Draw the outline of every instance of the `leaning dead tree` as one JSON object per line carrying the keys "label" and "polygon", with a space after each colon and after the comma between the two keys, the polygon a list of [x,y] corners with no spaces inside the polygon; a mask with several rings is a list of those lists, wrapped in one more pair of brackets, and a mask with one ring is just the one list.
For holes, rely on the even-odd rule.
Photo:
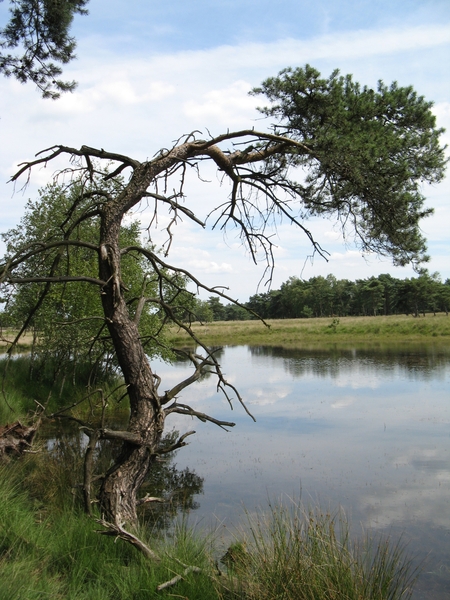
{"label": "leaning dead tree", "polygon": [[[153,216],[147,224],[151,242],[160,211],[166,207],[172,219],[167,231],[172,237],[175,223],[181,218],[192,221],[201,230],[209,223],[219,229],[236,228],[255,262],[262,253],[269,270],[273,268],[271,226],[282,218],[308,237],[315,252],[325,254],[306,226],[308,218],[315,216],[334,217],[362,249],[392,256],[396,264],[418,263],[426,259],[424,242],[418,222],[432,211],[425,209],[420,186],[422,181],[437,182],[443,177],[445,160],[430,105],[410,88],[387,87],[380,83],[377,91],[364,88],[335,72],[326,80],[308,66],[304,69],[286,70],[253,92],[266,95],[271,104],[261,111],[275,122],[267,131],[251,129],[206,136],[194,131],[149,160],[140,161],[116,152],[84,146],[77,148],[59,145],[40,152],[34,160],[22,164],[12,181],[31,174],[33,169],[66,158],[68,167],[56,175],[69,187],[73,175],[78,187],[55,232],[10,251],[0,266],[1,285],[13,291],[32,283],[42,284],[31,313],[41,310],[55,285],[77,284],[96,288],[101,299],[103,332],[107,330],[126,385],[130,411],[127,430],[112,431],[103,424],[95,430],[88,427],[90,460],[99,439],[116,439],[122,443],[120,454],[102,480],[99,496],[102,519],[119,528],[136,522],[140,488],[160,449],[160,442],[167,417],[174,413],[188,415],[225,427],[234,425],[193,409],[179,400],[184,389],[199,379],[205,370],[216,374],[219,389],[245,406],[236,389],[226,381],[214,353],[203,346],[173,307],[177,297],[184,293],[187,285],[217,293],[181,267],[170,263],[149,245],[123,245],[120,231],[128,214],[145,203],[153,203]],[[143,306],[150,306],[163,316],[163,323],[174,323],[187,330],[202,351],[187,353],[193,367],[192,375],[164,392],[159,378],[152,368],[139,327]],[[201,177],[205,162],[214,166],[228,195],[204,209],[208,221],[191,209],[184,190],[189,170]],[[151,296],[139,292],[130,295],[122,263],[131,256],[145,259],[156,285]],[[70,271],[72,253],[81,248],[86,255],[97,257],[97,274]],[[91,223],[97,239],[79,237],[84,224]],[[186,432],[172,448],[185,445]],[[23,330],[29,324],[31,317],[23,322]],[[157,331],[152,339],[158,345]]]}

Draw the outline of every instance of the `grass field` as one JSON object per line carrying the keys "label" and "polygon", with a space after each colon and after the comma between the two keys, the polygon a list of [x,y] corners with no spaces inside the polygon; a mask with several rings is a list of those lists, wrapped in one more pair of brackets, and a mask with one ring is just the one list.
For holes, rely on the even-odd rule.
{"label": "grass field", "polygon": [[[222,321],[203,324],[194,322],[192,329],[203,342],[209,345],[274,345],[288,347],[301,347],[356,344],[361,345],[372,345],[377,342],[384,342],[400,344],[407,343],[432,343],[445,345],[450,343],[450,318],[443,314],[416,317],[400,315],[369,317],[354,317],[268,320],[266,325],[257,320],[241,321]],[[185,331],[173,328],[170,336],[171,342],[176,345],[186,343],[189,338]]]}
{"label": "grass field", "polygon": [[[376,343],[402,344],[407,343],[430,343],[442,345],[450,345],[450,318],[443,313],[418,317],[399,315],[368,317],[333,317],[302,319],[269,320],[265,323],[256,320],[238,321],[220,321],[204,324],[197,322],[192,324],[192,328],[197,337],[207,345],[274,345],[286,347],[305,347],[341,345],[368,345],[372,346]],[[190,338],[184,330],[174,326],[169,335],[170,342],[174,345],[186,345]],[[6,350],[7,344],[4,339],[13,340],[15,331],[2,332],[4,340],[0,339],[0,350]],[[31,347],[32,335],[27,333],[21,339],[20,348]]]}
{"label": "grass field", "polygon": [[[0,349],[6,350],[10,345],[19,331],[8,328],[4,328],[0,333]],[[33,339],[33,334],[27,332],[21,336],[19,343],[19,347],[28,347],[32,345]]]}

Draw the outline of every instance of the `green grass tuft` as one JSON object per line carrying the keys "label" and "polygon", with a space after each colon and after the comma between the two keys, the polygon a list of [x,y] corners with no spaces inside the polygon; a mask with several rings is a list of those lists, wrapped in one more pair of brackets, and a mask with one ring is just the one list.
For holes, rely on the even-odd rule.
{"label": "green grass tuft", "polygon": [[[0,470],[0,598],[11,600],[47,599],[58,600],[142,600],[171,597],[175,594],[194,600],[216,600],[217,596],[212,577],[212,564],[209,558],[208,539],[196,534],[184,527],[177,528],[168,539],[145,540],[162,558],[160,563],[152,563],[126,542],[102,535],[97,531],[102,528],[91,519],[75,510],[64,508],[58,511],[48,507],[36,505],[23,490],[17,476],[8,465]],[[184,568],[181,563],[199,567],[203,572],[187,574],[176,586],[160,592],[156,591],[157,586],[178,574],[183,574]],[[143,529],[139,534],[144,540],[150,534]]]}
{"label": "green grass tuft", "polygon": [[233,561],[229,574],[228,590],[222,593],[223,598],[245,598],[251,600],[402,600],[410,597],[418,571],[414,568],[401,543],[390,544],[387,539],[380,539],[377,544],[366,535],[362,541],[356,542],[350,537],[349,526],[344,514],[331,515],[317,510],[307,511],[293,502],[289,507],[279,504],[270,506],[270,510],[248,517],[248,528],[251,534],[243,534],[243,539],[229,548],[245,549],[244,559]]}

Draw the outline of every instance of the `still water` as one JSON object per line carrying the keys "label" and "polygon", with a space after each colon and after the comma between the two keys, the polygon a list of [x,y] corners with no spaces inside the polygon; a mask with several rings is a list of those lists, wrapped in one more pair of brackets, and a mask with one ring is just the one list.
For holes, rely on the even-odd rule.
{"label": "still water", "polygon": [[[215,378],[209,377],[183,391],[180,401],[217,418],[235,422],[236,426],[227,432],[214,425],[171,414],[166,425],[184,432],[194,428],[198,434],[189,438],[191,444],[179,452],[175,461],[179,468],[189,467],[204,479],[203,494],[196,498],[200,506],[192,515],[192,521],[227,532],[245,522],[244,511],[267,505],[267,499],[301,497],[302,502],[333,510],[342,507],[357,530],[372,529],[396,538],[402,534],[410,552],[426,563],[413,599],[450,598],[450,350],[431,348],[313,351],[276,348],[239,346],[225,348],[218,358],[227,379],[237,387],[256,420],[255,424],[236,402],[232,413],[226,400],[216,392]],[[167,389],[190,373],[188,364],[180,362],[173,366],[158,364],[156,370],[162,379],[161,389]]]}

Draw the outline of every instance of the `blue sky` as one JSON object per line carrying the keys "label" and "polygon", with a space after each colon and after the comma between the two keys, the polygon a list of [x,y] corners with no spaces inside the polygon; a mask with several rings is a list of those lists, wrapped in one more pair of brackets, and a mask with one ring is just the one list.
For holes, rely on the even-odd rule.
{"label": "blue sky", "polygon": [[[37,170],[24,194],[7,182],[19,162],[32,158],[37,151],[55,144],[98,146],[145,160],[186,132],[208,128],[214,135],[230,130],[262,125],[255,107],[262,101],[248,96],[248,90],[287,66],[300,66],[309,63],[327,76],[335,67],[364,84],[375,86],[378,79],[413,86],[434,104],[439,125],[450,129],[450,5],[447,0],[346,1],[314,0],[269,2],[265,0],[181,1],[152,2],[146,1],[91,0],[89,17],[76,17],[73,30],[78,40],[77,60],[68,66],[64,75],[80,82],[76,92],[56,102],[43,101],[31,85],[23,86],[13,80],[0,79],[0,232],[18,223],[26,200],[36,195],[38,187],[50,180],[53,168]],[[310,227],[330,254],[329,263],[317,258],[309,260],[310,249],[298,231],[283,223],[275,234],[277,267],[273,284],[276,288],[291,275],[309,277],[331,273],[340,278],[357,279],[388,272],[399,278],[414,276],[411,268],[393,268],[389,260],[365,255],[344,242],[332,221],[313,221]],[[179,224],[170,256],[172,262],[189,269],[211,286],[228,285],[231,296],[244,300],[255,292],[263,270],[253,265],[232,233],[224,239],[220,232],[200,231],[189,223]],[[450,276],[450,186],[448,177],[443,184],[424,190],[430,206],[435,207],[435,215],[422,223],[432,259],[428,269],[440,272],[444,280]],[[205,216],[215,200],[226,194],[211,172],[211,184],[190,183],[187,205]],[[4,18],[8,3],[0,3],[0,20]],[[148,216],[144,209],[137,215],[144,225]],[[154,237],[158,243],[165,240],[162,232]]]}

